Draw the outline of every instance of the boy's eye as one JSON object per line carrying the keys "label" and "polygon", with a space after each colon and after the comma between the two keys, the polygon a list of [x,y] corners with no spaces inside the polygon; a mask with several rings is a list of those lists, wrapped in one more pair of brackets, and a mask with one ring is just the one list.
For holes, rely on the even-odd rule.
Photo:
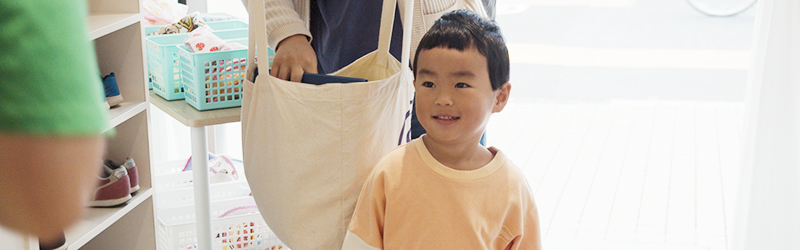
{"label": "boy's eye", "polygon": [[421,85],[424,87],[431,88],[435,86],[432,82],[423,82]]}
{"label": "boy's eye", "polygon": [[471,86],[465,83],[458,83],[454,86],[457,88],[467,88]]}

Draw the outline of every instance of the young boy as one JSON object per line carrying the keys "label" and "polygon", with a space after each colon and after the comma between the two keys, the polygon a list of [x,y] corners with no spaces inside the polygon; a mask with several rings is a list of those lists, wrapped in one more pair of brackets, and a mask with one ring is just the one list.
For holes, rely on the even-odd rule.
{"label": "young boy", "polygon": [[468,11],[459,10],[442,15],[422,39],[416,52],[414,67],[416,98],[416,110],[419,120],[428,133],[393,150],[381,160],[368,178],[362,190],[343,245],[344,249],[541,249],[537,210],[527,182],[521,171],[498,149],[481,147],[479,141],[491,114],[502,111],[510,95],[508,52],[498,27],[492,22],[483,19]]}

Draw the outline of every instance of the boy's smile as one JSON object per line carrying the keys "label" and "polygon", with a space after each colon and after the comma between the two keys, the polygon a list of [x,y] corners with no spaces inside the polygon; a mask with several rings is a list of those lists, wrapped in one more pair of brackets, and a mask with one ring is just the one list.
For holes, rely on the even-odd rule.
{"label": "boy's smile", "polygon": [[426,130],[428,139],[441,143],[458,143],[462,145],[477,145],[488,121],[489,116],[494,112],[499,112],[505,104],[510,88],[508,84],[497,90],[492,90],[488,70],[487,59],[474,48],[468,48],[463,51],[441,47],[419,52],[416,78],[414,82],[416,99],[415,104],[417,115],[421,124]]}
{"label": "boy's smile", "polygon": [[457,117],[445,115],[439,115],[437,116],[433,116],[434,120],[435,118],[439,124],[445,125],[449,125],[455,123],[455,121],[459,119],[461,117]]}

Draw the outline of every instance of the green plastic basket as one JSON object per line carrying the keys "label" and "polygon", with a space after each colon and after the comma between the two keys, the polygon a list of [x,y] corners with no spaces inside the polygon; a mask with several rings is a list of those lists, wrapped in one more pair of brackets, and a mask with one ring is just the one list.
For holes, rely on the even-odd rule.
{"label": "green plastic basket", "polygon": [[[183,46],[179,46],[180,62],[180,69],[185,90],[184,94],[186,102],[200,111],[241,106],[241,100],[247,65],[247,49],[198,53],[193,53]],[[237,42],[243,45],[249,43],[246,34],[242,39],[234,40],[227,40],[227,42]]]}
{"label": "green plastic basket", "polygon": [[[171,34],[169,35],[152,36],[146,38],[147,64],[154,92],[160,96],[167,100],[178,100],[184,98],[184,88],[181,81],[180,62],[180,57],[178,47],[184,47],[183,42],[188,34]],[[237,29],[217,31],[212,31],[215,35],[224,40],[236,39],[244,37],[246,38],[248,34],[248,29],[244,28],[242,29]]]}
{"label": "green plastic basket", "polygon": [[[216,31],[228,30],[237,29],[248,29],[248,24],[240,20],[236,19],[232,19],[230,20],[218,21],[214,21],[206,22],[210,28]],[[150,26],[144,28],[145,32],[145,36],[159,29],[165,25],[159,26]],[[148,66],[149,89],[153,89],[152,75],[150,75],[150,70]],[[183,33],[184,37],[187,35]],[[174,33],[169,35],[175,35]]]}

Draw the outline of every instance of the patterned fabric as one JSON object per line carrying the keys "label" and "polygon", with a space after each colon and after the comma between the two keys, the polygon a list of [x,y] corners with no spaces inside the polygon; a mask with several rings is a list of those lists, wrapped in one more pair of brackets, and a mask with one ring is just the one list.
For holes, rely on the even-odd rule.
{"label": "patterned fabric", "polygon": [[208,28],[208,30],[211,30],[202,18],[200,18],[198,13],[196,12],[184,17],[177,22],[163,27],[147,35],[150,36],[168,34],[187,33],[191,32],[200,27]]}

